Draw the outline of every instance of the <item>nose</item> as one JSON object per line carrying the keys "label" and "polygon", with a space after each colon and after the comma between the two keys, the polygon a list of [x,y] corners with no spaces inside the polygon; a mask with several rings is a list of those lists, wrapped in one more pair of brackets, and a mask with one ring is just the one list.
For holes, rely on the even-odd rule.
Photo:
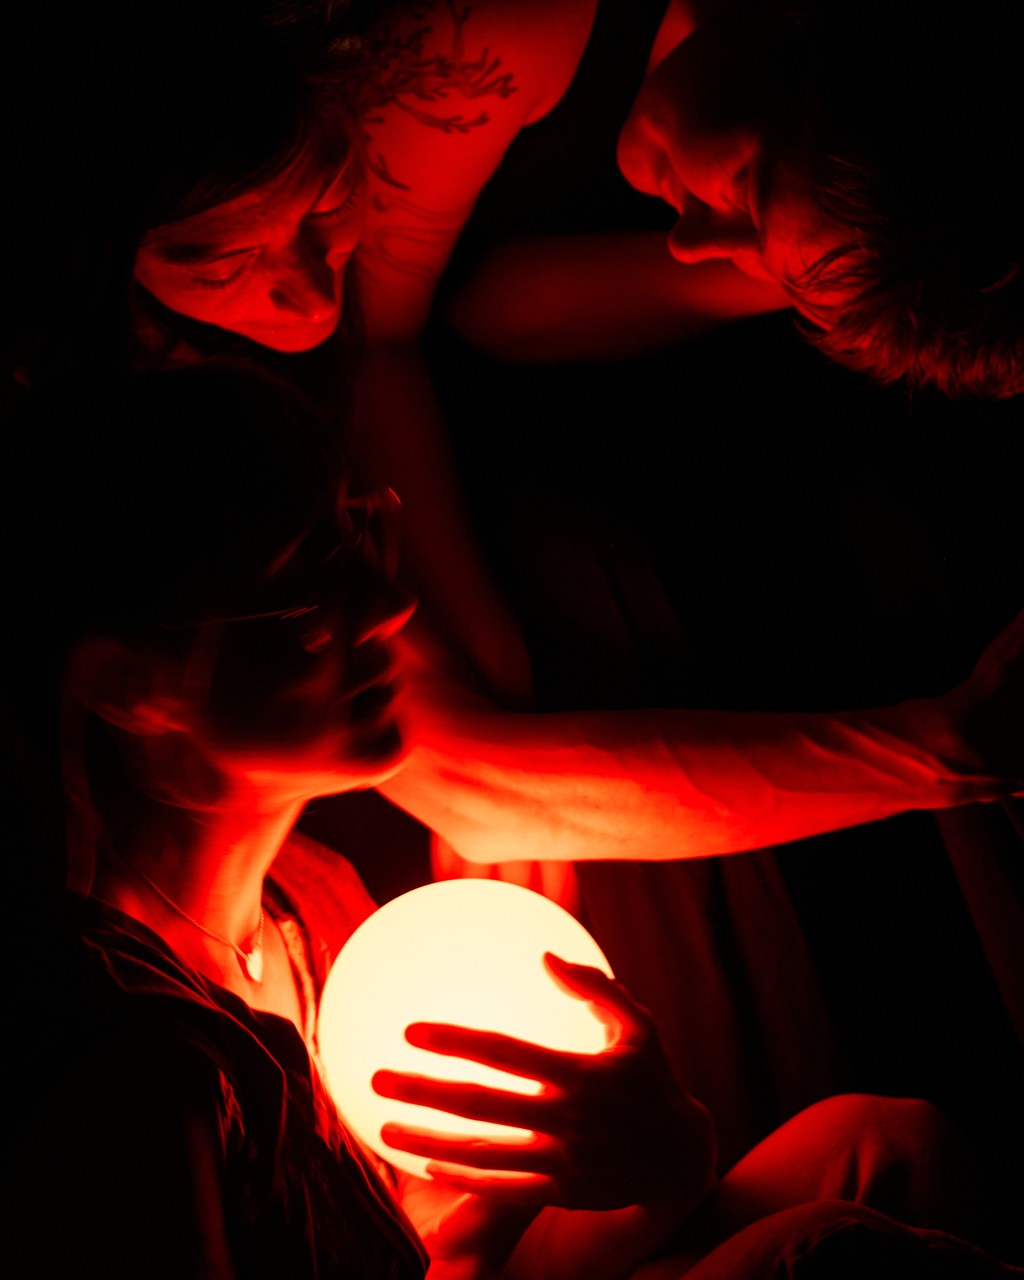
{"label": "nose", "polygon": [[756,228],[750,215],[738,210],[723,211],[712,207],[687,194],[683,202],[680,216],[669,235],[668,241],[671,254],[678,261],[691,264],[712,259],[732,258],[738,254],[760,254],[760,244]]}
{"label": "nose", "polygon": [[663,192],[658,169],[667,163],[667,157],[652,128],[647,125],[635,106],[619,135],[617,146],[617,164],[624,178],[635,188],[645,194],[662,196]]}
{"label": "nose", "polygon": [[341,271],[331,265],[325,252],[314,244],[299,239],[282,253],[276,266],[275,280],[270,292],[271,301],[277,310],[312,323],[326,322],[339,312],[341,292]]}
{"label": "nose", "polygon": [[362,582],[358,600],[353,602],[351,641],[353,648],[371,641],[384,641],[398,634],[411,617],[417,605],[417,599],[401,582],[387,578],[372,566],[364,562],[359,572]]}

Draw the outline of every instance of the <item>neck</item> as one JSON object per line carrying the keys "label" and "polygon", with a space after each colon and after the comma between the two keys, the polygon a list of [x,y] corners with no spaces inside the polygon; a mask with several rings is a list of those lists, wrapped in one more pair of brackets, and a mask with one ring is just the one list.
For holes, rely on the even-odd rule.
{"label": "neck", "polygon": [[[146,876],[181,911],[244,949],[248,946],[258,925],[265,876],[302,811],[302,801],[275,798],[249,786],[219,799],[215,812],[155,811],[120,849],[118,861],[108,862],[97,880],[97,892],[166,935],[169,931],[231,968],[232,957],[175,914],[146,883]],[[134,875],[123,863],[130,863],[143,875]]]}

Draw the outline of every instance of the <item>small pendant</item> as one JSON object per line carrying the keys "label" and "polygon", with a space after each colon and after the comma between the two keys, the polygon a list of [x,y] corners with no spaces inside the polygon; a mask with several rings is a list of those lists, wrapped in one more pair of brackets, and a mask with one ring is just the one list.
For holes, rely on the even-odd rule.
{"label": "small pendant", "polygon": [[262,946],[248,953],[243,953],[242,961],[244,970],[248,978],[255,984],[261,984],[263,979],[264,960]]}

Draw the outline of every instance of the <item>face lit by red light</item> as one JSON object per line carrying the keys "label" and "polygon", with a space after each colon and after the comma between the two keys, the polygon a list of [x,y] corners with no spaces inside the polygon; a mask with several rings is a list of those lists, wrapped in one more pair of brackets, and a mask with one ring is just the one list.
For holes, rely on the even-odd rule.
{"label": "face lit by red light", "polygon": [[309,148],[279,175],[235,198],[195,214],[151,229],[140,246],[135,265],[136,279],[165,306],[185,316],[228,330],[281,352],[297,352],[318,346],[335,331],[341,312],[344,269],[360,238],[362,226],[361,167],[357,156],[347,145],[343,152]]}
{"label": "face lit by red light", "polygon": [[394,773],[405,753],[397,705],[399,672],[391,641],[411,615],[415,603],[406,591],[394,582],[387,549],[382,545],[379,503],[389,500],[386,494],[379,499],[342,500],[330,518],[313,523],[285,547],[268,568],[262,588],[249,600],[253,611],[200,624],[190,668],[210,670],[208,691],[200,697],[192,728],[211,762],[226,777],[243,777],[267,788],[303,799],[375,784]]}
{"label": "face lit by red light", "polygon": [[[637,189],[660,197],[675,208],[680,217],[669,236],[669,249],[678,262],[694,263],[711,259],[730,259],[745,275],[783,283],[798,280],[821,256],[844,240],[842,229],[830,224],[815,204],[808,181],[796,165],[773,154],[766,143],[767,127],[781,88],[775,83],[764,28],[746,13],[726,10],[680,41],[649,73],[620,135],[618,157],[622,173]],[[822,289],[796,293],[793,303],[811,319],[839,300]]]}

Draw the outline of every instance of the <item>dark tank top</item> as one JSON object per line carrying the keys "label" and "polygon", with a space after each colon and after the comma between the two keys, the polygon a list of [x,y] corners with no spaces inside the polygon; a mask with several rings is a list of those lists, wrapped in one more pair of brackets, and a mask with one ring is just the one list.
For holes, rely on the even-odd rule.
{"label": "dark tank top", "polygon": [[[997,511],[1013,511],[1008,480],[998,498],[980,452],[973,470],[952,463],[953,440],[978,439],[982,424],[960,424],[919,397],[912,410],[903,395],[828,363],[780,313],[740,323],[650,358],[574,365],[510,365],[487,359],[449,332],[431,335],[434,369],[469,507],[493,570],[514,604],[528,640],[542,709],[554,710],[653,706],[785,711],[877,706],[947,688],[966,673],[964,659],[1011,616],[997,582],[982,584],[976,569],[994,563],[987,544],[962,567],[939,535],[956,512],[963,531],[993,527],[993,545],[1012,545],[995,527]],[[677,1074],[716,1117],[724,1167],[804,1105],[844,1089],[928,1097],[991,1132],[995,1116],[1020,1133],[1020,1107],[1010,1123],[1019,1051],[932,815],[911,815],[774,849],[710,859],[577,865],[582,915],[631,993],[653,1013]],[[602,2],[578,73],[559,107],[519,136],[478,203],[452,265],[456,281],[503,237],[667,227],[673,212],[630,189],[615,167],[615,142],[641,81],[665,4]],[[1005,565],[987,577],[1013,582]]]}
{"label": "dark tank top", "polygon": [[[529,643],[543,709],[700,705],[703,690],[687,609],[668,597],[673,577],[661,560],[654,528],[641,529],[644,485],[673,455],[674,407],[647,377],[644,365],[504,366],[488,360],[443,329],[431,339],[435,372],[464,485],[491,562],[513,599]],[[678,1075],[716,1116],[724,1165],[730,1163],[787,1115],[826,1092],[835,1077],[834,1050],[828,1020],[790,899],[771,852],[737,858],[633,864],[579,863],[580,914],[635,997],[653,1012]],[[617,138],[642,83],[667,0],[601,0],[579,68],[563,99],[547,116],[518,135],[475,207],[454,254],[440,297],[465,279],[491,247],[518,236],[668,229],[673,211],[629,187],[616,166]],[[685,521],[673,523],[674,542],[682,544]],[[778,989],[789,993],[784,1006],[774,1000]]]}

